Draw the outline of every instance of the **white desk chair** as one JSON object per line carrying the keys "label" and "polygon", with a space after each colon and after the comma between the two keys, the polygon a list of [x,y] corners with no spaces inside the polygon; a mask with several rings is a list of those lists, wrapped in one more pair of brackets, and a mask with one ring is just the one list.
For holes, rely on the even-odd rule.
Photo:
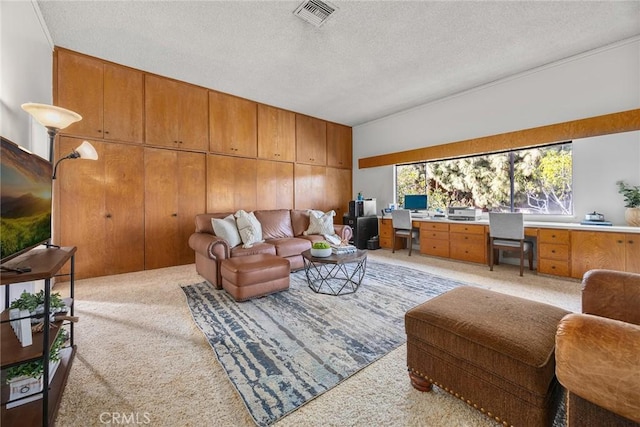
{"label": "white desk chair", "polygon": [[520,276],[523,276],[524,254],[528,253],[529,269],[532,270],[533,256],[533,243],[524,240],[524,226],[522,213],[499,213],[489,212],[490,236],[490,271],[493,271],[494,260],[497,265],[499,258],[498,250],[518,251],[520,254]]}
{"label": "white desk chair", "polygon": [[392,222],[393,234],[392,232],[393,246],[392,253],[395,253],[396,237],[401,237],[407,239],[407,243],[409,248],[409,256],[411,256],[413,238],[419,237],[418,231],[412,227],[411,212],[408,210],[392,210]]}

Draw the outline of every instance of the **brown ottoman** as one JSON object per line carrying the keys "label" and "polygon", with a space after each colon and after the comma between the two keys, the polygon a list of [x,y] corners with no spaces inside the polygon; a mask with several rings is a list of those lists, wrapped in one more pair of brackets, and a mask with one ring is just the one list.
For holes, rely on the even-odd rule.
{"label": "brown ottoman", "polygon": [[258,254],[224,259],[221,264],[221,271],[222,287],[237,301],[241,301],[256,297],[263,296],[275,292],[288,289],[290,282],[290,264],[288,260],[272,254]]}
{"label": "brown ottoman", "polygon": [[412,384],[418,390],[429,391],[433,383],[506,426],[547,426],[552,424],[559,398],[559,388],[555,375],[554,341],[557,326],[568,311],[549,305],[469,286],[463,285],[411,309],[405,314],[405,327],[407,335],[407,363]]}

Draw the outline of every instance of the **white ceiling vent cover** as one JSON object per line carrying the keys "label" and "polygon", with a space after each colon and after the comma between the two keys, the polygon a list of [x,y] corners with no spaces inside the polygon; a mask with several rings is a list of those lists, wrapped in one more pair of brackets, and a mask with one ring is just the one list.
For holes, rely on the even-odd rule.
{"label": "white ceiling vent cover", "polygon": [[318,0],[306,0],[301,4],[299,5],[293,13],[300,18],[308,22],[317,27],[321,26],[337,9],[336,7],[328,3]]}

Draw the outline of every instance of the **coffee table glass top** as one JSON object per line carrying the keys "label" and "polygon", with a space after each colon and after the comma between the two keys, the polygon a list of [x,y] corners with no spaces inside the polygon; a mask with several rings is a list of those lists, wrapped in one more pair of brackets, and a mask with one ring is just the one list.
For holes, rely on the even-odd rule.
{"label": "coffee table glass top", "polygon": [[327,257],[313,257],[310,250],[307,250],[302,253],[306,275],[309,286],[314,292],[332,295],[342,295],[356,292],[364,277],[366,269],[367,250],[357,250],[356,252],[347,254],[333,254]]}

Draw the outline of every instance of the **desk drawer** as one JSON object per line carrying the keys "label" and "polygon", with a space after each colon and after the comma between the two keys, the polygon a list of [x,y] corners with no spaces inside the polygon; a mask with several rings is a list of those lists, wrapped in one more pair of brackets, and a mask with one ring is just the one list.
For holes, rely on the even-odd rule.
{"label": "desk drawer", "polygon": [[569,246],[561,244],[549,244],[541,243],[539,246],[539,258],[543,259],[547,259],[568,261],[569,257]]}
{"label": "desk drawer", "polygon": [[420,232],[427,231],[445,231],[443,232],[449,231],[449,224],[445,223],[427,222],[422,222],[420,225]]}
{"label": "desk drawer", "polygon": [[450,235],[450,240],[452,243],[469,244],[479,245],[483,248],[486,241],[486,237],[484,233],[480,234],[473,234],[453,233],[453,231]]}
{"label": "desk drawer", "polygon": [[486,248],[484,244],[472,244],[455,242],[451,242],[450,249],[450,257],[454,259],[472,262],[481,263],[486,263]]}
{"label": "desk drawer", "polygon": [[438,231],[425,230],[421,230],[420,232],[420,236],[421,242],[423,239],[428,240],[444,240],[448,241],[449,239],[450,234],[448,232]]}
{"label": "desk drawer", "polygon": [[538,272],[544,274],[548,274],[552,275],[568,277],[569,275],[569,261],[564,261],[548,259],[538,259]]}
{"label": "desk drawer", "polygon": [[538,233],[538,238],[540,243],[545,243],[564,244],[568,245],[570,241],[570,235],[568,230],[550,229],[540,229]]}
{"label": "desk drawer", "polygon": [[451,233],[461,233],[478,234],[485,235],[485,225],[458,224],[451,224],[449,229]]}
{"label": "desk drawer", "polygon": [[449,244],[448,240],[426,240],[420,239],[420,252],[423,254],[447,258],[449,257]]}

